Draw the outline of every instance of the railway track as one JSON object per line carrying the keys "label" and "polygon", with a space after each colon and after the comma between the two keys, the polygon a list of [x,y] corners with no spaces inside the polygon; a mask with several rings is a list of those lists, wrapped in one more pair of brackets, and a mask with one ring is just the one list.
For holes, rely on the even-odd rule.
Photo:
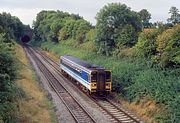
{"label": "railway track", "polygon": [[74,97],[70,94],[68,90],[61,85],[59,81],[48,69],[42,62],[38,57],[36,54],[36,51],[30,48],[26,47],[25,47],[27,52],[30,54],[35,61],[40,70],[44,75],[48,81],[49,83],[52,87],[63,102],[73,117],[76,122],[79,123],[85,123],[83,122],[90,123],[94,123],[96,122],[90,114],[86,111],[84,107],[82,107]]}
{"label": "railway track", "polygon": [[124,108],[117,105],[112,102],[106,98],[93,98],[93,99],[97,104],[98,106],[102,108],[103,109],[101,109],[104,114],[112,121],[110,122],[117,123],[143,123],[143,121],[134,115],[130,112],[124,109]]}
{"label": "railway track", "polygon": [[[95,103],[104,114],[109,118],[111,122],[118,123],[143,123],[145,122],[136,116],[131,112],[123,107],[121,107],[121,106],[114,103],[108,99],[106,98],[94,98],[90,96],[89,96]],[[45,60],[55,69],[62,78],[64,78],[64,77],[61,72],[60,72],[58,63],[54,61],[46,55],[40,51],[39,50],[37,51],[39,55],[41,55],[44,59]]]}

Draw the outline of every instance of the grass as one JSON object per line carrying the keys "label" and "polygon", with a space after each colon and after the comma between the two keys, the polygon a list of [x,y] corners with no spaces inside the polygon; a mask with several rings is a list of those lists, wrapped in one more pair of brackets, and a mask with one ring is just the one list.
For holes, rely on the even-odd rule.
{"label": "grass", "polygon": [[49,99],[47,99],[47,94],[40,86],[36,78],[34,71],[32,70],[27,58],[21,46],[17,44],[16,48],[16,52],[18,59],[21,63],[21,67],[19,71],[20,77],[17,81],[16,81],[19,86],[22,87],[26,94],[26,98],[21,100],[19,100],[19,116],[20,122],[27,123],[33,122],[34,123],[47,123],[56,122],[56,120],[55,115],[53,110],[53,106],[52,102],[49,101]]}

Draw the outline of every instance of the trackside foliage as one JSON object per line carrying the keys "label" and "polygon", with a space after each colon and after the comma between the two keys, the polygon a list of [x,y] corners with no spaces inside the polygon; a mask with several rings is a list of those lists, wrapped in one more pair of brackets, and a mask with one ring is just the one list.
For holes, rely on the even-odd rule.
{"label": "trackside foliage", "polygon": [[17,100],[22,97],[24,97],[24,91],[16,85],[15,81],[17,78],[17,60],[15,56],[15,40],[20,39],[21,36],[23,36],[23,30],[26,26],[22,24],[22,23],[18,18],[4,12],[1,14],[0,12],[0,122],[18,122],[17,114],[18,108]]}

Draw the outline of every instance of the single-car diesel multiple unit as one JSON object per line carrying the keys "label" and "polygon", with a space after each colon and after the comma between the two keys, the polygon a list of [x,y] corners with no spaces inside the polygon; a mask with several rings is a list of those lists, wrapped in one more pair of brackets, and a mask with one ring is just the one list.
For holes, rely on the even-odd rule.
{"label": "single-car diesel multiple unit", "polygon": [[83,87],[83,90],[87,90],[90,94],[96,93],[100,93],[100,94],[104,93],[108,93],[111,92],[112,87],[112,83],[111,70],[106,69],[102,67],[96,66],[98,65],[93,65],[87,62],[74,57],[69,55],[65,55],[60,57],[60,67],[62,72],[65,73],[73,78],[79,84]]}

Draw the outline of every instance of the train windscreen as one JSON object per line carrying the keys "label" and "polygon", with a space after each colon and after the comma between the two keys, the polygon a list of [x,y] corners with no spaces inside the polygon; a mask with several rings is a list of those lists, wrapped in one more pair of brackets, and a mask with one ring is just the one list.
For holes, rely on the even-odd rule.
{"label": "train windscreen", "polygon": [[92,72],[91,75],[91,81],[93,82],[97,82],[97,72]]}
{"label": "train windscreen", "polygon": [[106,80],[107,82],[111,81],[111,72],[110,71],[106,71]]}

